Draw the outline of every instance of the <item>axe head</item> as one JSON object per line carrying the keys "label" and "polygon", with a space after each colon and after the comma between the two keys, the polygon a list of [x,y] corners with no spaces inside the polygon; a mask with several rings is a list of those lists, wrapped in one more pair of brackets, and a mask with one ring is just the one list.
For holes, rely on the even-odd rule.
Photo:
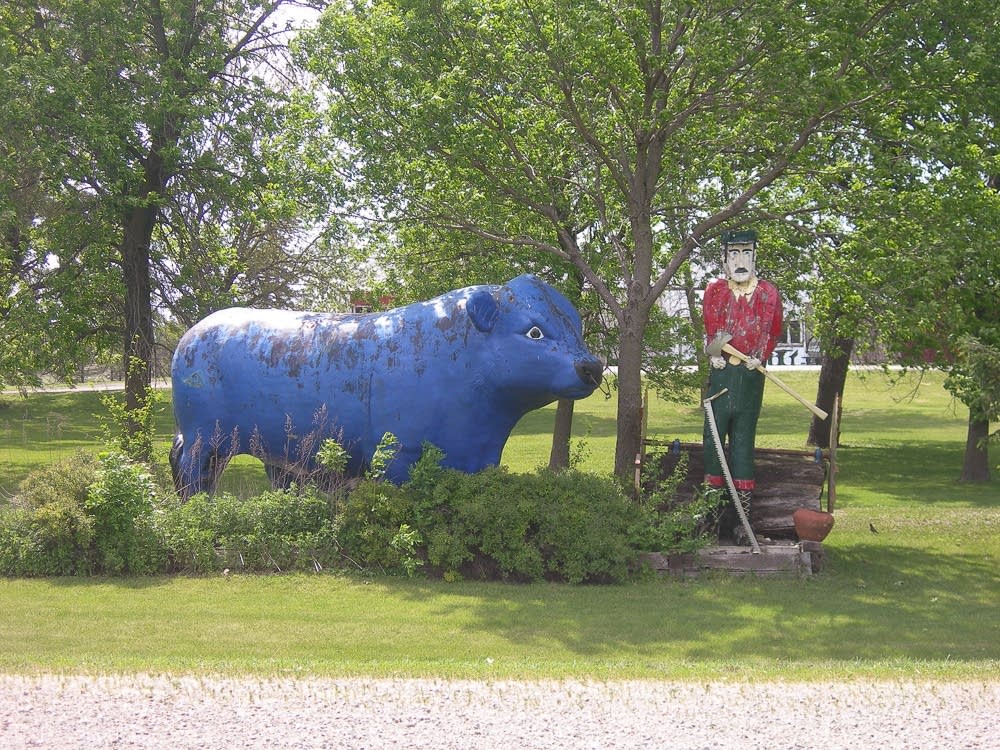
{"label": "axe head", "polygon": [[719,357],[723,356],[723,346],[733,338],[732,334],[724,331],[720,331],[707,346],[706,351],[709,356],[715,357]]}

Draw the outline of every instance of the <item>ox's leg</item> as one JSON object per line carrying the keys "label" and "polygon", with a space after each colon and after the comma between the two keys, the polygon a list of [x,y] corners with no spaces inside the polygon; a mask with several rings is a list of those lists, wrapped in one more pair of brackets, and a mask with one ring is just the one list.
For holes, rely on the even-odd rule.
{"label": "ox's leg", "polygon": [[183,500],[187,500],[192,496],[201,492],[214,493],[217,480],[227,461],[220,462],[218,454],[202,441],[199,432],[192,440],[186,440],[183,434],[176,435],[169,457],[175,489]]}
{"label": "ox's leg", "polygon": [[265,472],[271,484],[272,489],[279,490],[285,490],[289,489],[296,478],[293,472],[283,465],[279,464],[265,464]]}

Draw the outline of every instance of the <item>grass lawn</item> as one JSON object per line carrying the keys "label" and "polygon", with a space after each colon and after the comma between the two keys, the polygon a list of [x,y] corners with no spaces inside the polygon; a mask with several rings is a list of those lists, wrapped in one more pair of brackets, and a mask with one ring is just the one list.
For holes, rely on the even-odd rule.
{"label": "grass lawn", "polygon": [[[618,586],[513,585],[434,582],[339,575],[245,576],[198,578],[0,580],[0,671],[129,671],[279,674],[523,677],[806,679],[867,677],[995,680],[1000,661],[1000,479],[982,485],[957,483],[964,448],[967,411],[950,400],[937,375],[892,384],[881,374],[851,374],[846,393],[835,527],[827,541],[828,565],[821,574],[805,579],[765,579],[718,576],[692,580],[663,579]],[[7,396],[0,411],[0,490],[9,494],[29,468],[99,441],[97,393]],[[610,472],[614,448],[614,403],[598,394],[578,404],[575,431],[587,470]],[[804,447],[809,412],[769,384],[757,444],[772,447]],[[503,461],[518,471],[547,462],[552,408],[526,416],[509,442]],[[696,404],[670,405],[650,396],[649,435],[700,441],[701,415]],[[815,392],[817,372],[792,372],[781,378],[806,395]],[[262,479],[262,471],[250,461],[226,480],[247,487]],[[159,450],[165,462],[172,421],[166,409],[158,418]]]}

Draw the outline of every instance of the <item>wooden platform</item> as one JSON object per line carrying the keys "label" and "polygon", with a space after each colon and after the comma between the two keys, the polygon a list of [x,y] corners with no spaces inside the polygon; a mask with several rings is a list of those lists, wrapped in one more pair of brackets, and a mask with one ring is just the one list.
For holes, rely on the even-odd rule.
{"label": "wooden platform", "polygon": [[[822,458],[817,464],[815,452],[756,448],[755,453],[756,488],[753,493],[750,521],[756,535],[776,540],[782,539],[798,541],[791,516],[797,508],[821,510],[820,503],[826,478],[827,461]],[[647,453],[643,460],[660,460],[659,476],[670,476],[683,453],[688,455],[687,473],[678,488],[678,498],[693,498],[704,480],[704,456],[702,443],[674,443],[678,451],[671,450],[671,442],[646,440],[646,446],[668,449],[662,455]]]}
{"label": "wooden platform", "polygon": [[761,544],[761,554],[753,554],[750,547],[724,546],[709,546],[695,553],[669,556],[658,553],[647,553],[642,560],[660,574],[667,575],[695,576],[711,571],[718,571],[735,574],[774,575],[792,575],[805,576],[819,571],[822,567],[825,554],[821,543],[804,541],[796,543],[792,542]]}

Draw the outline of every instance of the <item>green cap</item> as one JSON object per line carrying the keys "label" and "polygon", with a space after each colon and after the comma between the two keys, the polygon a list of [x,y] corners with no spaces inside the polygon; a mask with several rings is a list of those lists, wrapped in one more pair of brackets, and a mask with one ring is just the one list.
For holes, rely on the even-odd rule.
{"label": "green cap", "polygon": [[746,230],[732,231],[724,232],[721,237],[723,246],[740,243],[751,243],[756,244],[758,237],[756,230],[751,229]]}

